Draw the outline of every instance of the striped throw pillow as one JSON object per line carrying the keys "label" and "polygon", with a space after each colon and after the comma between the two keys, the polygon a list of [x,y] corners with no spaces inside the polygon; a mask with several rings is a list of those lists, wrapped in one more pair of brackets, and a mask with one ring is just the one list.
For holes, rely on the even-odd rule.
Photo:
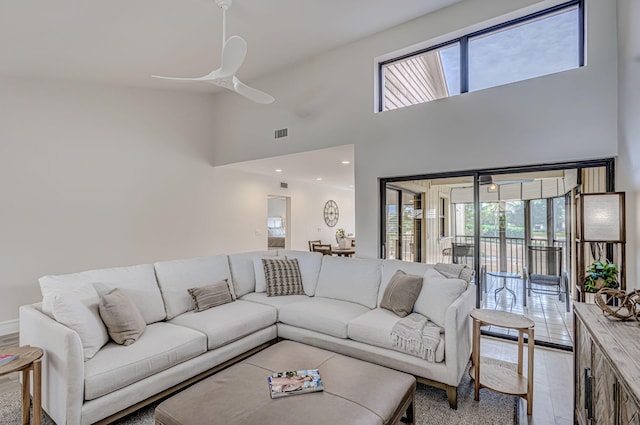
{"label": "striped throw pillow", "polygon": [[209,285],[196,288],[191,288],[187,290],[192,297],[195,304],[195,311],[198,312],[206,310],[213,307],[232,302],[233,301],[226,278],[225,280]]}
{"label": "striped throw pillow", "polygon": [[304,294],[301,275],[297,259],[262,259],[267,287],[267,296],[300,295]]}

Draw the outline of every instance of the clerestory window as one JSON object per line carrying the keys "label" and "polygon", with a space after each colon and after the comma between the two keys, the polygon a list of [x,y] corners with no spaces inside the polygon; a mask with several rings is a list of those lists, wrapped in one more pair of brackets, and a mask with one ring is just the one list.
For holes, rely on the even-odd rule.
{"label": "clerestory window", "polygon": [[491,27],[415,52],[379,63],[379,80],[380,84],[379,111],[391,110],[469,92],[534,78],[584,66],[584,17],[582,0],[574,0],[567,3]]}

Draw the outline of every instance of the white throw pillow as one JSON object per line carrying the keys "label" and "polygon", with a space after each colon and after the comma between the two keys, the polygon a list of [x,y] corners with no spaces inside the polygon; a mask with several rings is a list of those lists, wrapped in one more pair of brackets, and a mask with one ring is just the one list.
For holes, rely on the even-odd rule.
{"label": "white throw pillow", "polygon": [[424,316],[428,317],[431,321],[439,326],[444,327],[447,308],[467,289],[467,284],[463,279],[447,278],[433,269],[429,269],[424,273],[422,289],[414,305],[414,311]]}
{"label": "white throw pillow", "polygon": [[285,256],[267,256],[263,257],[255,257],[253,260],[253,264],[255,276],[255,292],[266,292],[267,288],[265,274],[262,259],[272,260],[275,259],[279,259],[283,260],[288,258]]}
{"label": "white throw pillow", "polygon": [[85,304],[79,297],[67,294],[63,295],[58,295],[52,298],[52,309],[55,320],[64,325],[77,332],[81,340],[83,348],[84,360],[86,361],[93,357],[100,349],[104,345],[108,342],[109,336],[106,328],[100,317],[98,303]]}
{"label": "white throw pillow", "polygon": [[52,317],[53,317],[53,306],[54,298],[58,296],[66,297],[67,296],[74,297],[82,301],[86,304],[98,304],[99,300],[99,296],[94,288],[92,283],[88,282],[75,285],[61,285],[55,280],[48,276],[39,279],[39,281],[43,298],[42,303],[42,311]]}

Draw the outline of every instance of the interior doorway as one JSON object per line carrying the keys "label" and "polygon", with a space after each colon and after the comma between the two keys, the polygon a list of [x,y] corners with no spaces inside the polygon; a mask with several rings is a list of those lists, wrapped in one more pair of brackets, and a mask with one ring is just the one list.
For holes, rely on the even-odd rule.
{"label": "interior doorway", "polygon": [[267,244],[269,250],[284,249],[290,249],[291,244],[290,205],[290,197],[278,196],[269,195],[267,201]]}
{"label": "interior doorway", "polygon": [[[575,237],[576,215],[575,200],[578,193],[613,192],[613,158],[583,162],[449,173],[381,179],[381,257],[429,263],[463,263],[476,270],[477,307],[526,314],[536,322],[536,343],[570,350],[573,345],[573,327],[572,302],[576,295],[576,278]],[[515,337],[507,329],[491,328],[483,332],[511,339]],[[544,284],[536,283],[539,277]]]}

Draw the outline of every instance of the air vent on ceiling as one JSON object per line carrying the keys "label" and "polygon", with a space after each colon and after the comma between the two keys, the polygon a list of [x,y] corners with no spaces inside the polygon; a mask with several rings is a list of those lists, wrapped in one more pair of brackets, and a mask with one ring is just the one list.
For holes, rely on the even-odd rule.
{"label": "air vent on ceiling", "polygon": [[284,182],[281,182],[280,185],[281,188],[286,188],[284,189],[288,188],[288,183]]}
{"label": "air vent on ceiling", "polygon": [[281,129],[275,130],[275,133],[274,138],[277,139],[284,138],[288,136],[288,128],[285,128]]}

